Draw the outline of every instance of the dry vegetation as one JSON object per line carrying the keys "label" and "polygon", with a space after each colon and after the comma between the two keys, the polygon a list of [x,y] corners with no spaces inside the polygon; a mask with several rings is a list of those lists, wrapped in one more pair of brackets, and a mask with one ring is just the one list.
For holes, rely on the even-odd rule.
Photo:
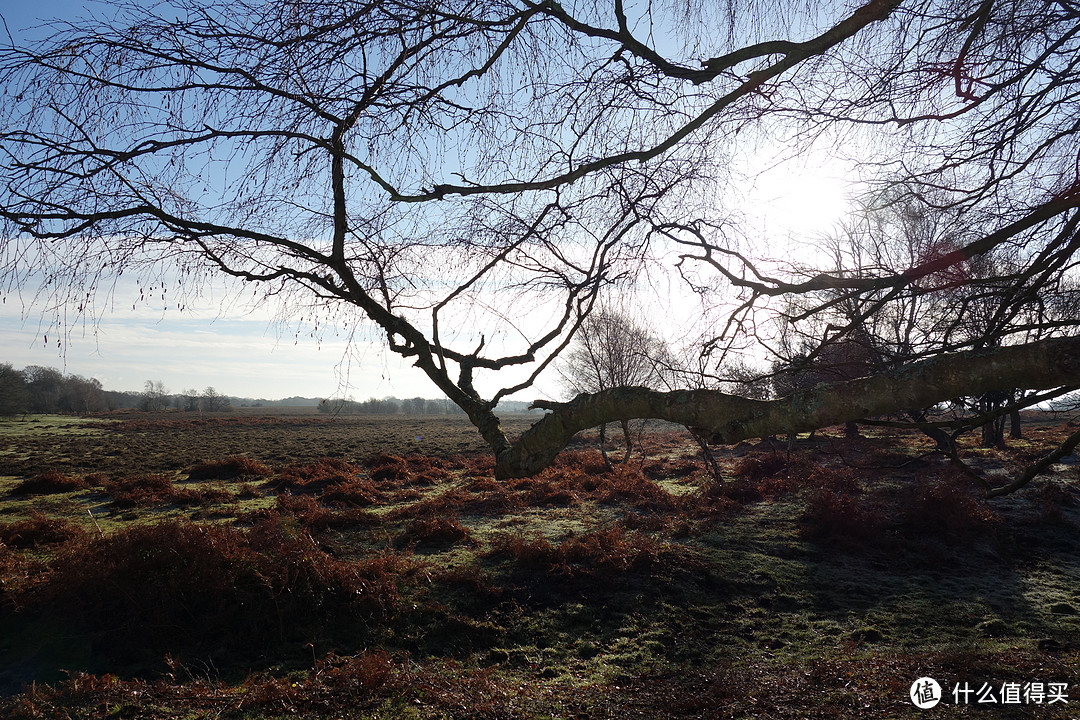
{"label": "dry vegetation", "polygon": [[[163,416],[0,436],[0,714],[14,718],[482,718],[903,717],[915,713],[906,696],[913,679],[928,674],[942,682],[1073,681],[1080,670],[1080,477],[1070,464],[1015,496],[987,503],[915,435],[876,436],[853,441],[827,434],[812,442],[743,444],[722,453],[723,482],[707,476],[695,446],[679,431],[655,427],[640,439],[646,455],[609,472],[587,438],[539,476],[500,483],[459,419],[248,417],[188,420]],[[1010,470],[1069,429],[1048,423],[1004,451],[966,450],[986,469]],[[1016,717],[1071,718],[1080,693],[1075,687],[1070,705],[1013,708]],[[963,707],[936,708],[934,717],[966,716]]]}

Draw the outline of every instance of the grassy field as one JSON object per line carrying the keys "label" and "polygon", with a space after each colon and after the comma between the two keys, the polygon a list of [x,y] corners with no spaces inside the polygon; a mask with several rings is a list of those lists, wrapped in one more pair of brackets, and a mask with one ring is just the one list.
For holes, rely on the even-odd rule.
{"label": "grassy field", "polygon": [[[1080,706],[1080,473],[1067,464],[1014,496],[985,502],[916,435],[899,433],[849,440],[827,433],[794,444],[746,443],[721,451],[722,483],[706,474],[698,449],[683,432],[654,426],[639,437],[643,454],[609,472],[587,436],[536,478],[496,483],[476,432],[460,417],[341,417],[235,414],[216,417],[175,414],[88,419],[50,417],[0,422],[0,716],[15,718],[728,718],[1079,717]],[[1072,430],[1054,423],[1031,427],[1006,450],[964,450],[984,470],[1009,473]],[[946,698],[935,709],[919,711],[908,698],[911,684],[919,677],[935,677]],[[528,426],[525,417],[506,420],[511,432]]]}

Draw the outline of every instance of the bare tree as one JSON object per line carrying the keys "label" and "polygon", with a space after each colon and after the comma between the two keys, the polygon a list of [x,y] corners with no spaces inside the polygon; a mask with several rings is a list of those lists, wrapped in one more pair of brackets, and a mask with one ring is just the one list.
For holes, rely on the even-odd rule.
{"label": "bare tree", "polygon": [[[662,392],[639,387],[610,387],[563,403],[537,402],[551,412],[513,443],[504,435],[494,408],[500,400],[529,388],[572,341],[604,292],[664,268],[728,316],[704,350],[718,366],[736,338],[770,339],[761,329],[781,299],[833,292],[805,311],[829,328],[828,314],[841,302],[860,302],[859,323],[874,323],[902,298],[917,300],[993,250],[1015,250],[1013,269],[971,284],[1002,295],[1052,297],[1074,277],[1080,186],[1075,160],[1080,10],[1070,3],[985,2],[972,7],[940,0],[871,0],[849,12],[836,5],[727,4],[688,21],[678,5],[500,0],[453,8],[404,0],[366,4],[323,0],[271,3],[177,0],[165,16],[131,2],[109,21],[58,23],[56,35],[41,44],[0,50],[0,78],[6,90],[0,134],[0,234],[4,239],[0,290],[35,287],[62,326],[66,307],[95,316],[121,272],[138,279],[140,291],[181,309],[207,271],[233,278],[303,322],[371,326],[469,416],[494,453],[498,477],[532,474],[547,465],[577,431],[604,423],[651,416],[686,424],[727,442],[929,406],[953,398],[1020,388],[1053,392],[1080,384],[1080,340],[1073,324],[1026,339],[1026,319],[1002,306],[996,343],[960,336],[895,361],[876,375],[767,400],[734,397],[714,389]],[[730,180],[729,159],[754,141],[785,134],[795,146],[848,133],[879,181],[906,199],[948,207],[970,232],[901,266],[868,267],[858,274],[796,265],[780,254],[729,240],[727,214],[716,206]]]}
{"label": "bare tree", "polygon": [[[1066,278],[1051,291],[1034,277],[1048,271],[1039,258],[1027,258],[1016,246],[998,246],[943,268],[920,282],[904,288],[876,288],[866,292],[853,292],[841,283],[799,296],[782,314],[787,331],[798,338],[798,353],[782,346],[777,352],[791,368],[835,365],[838,355],[855,353],[857,365],[841,366],[839,375],[849,377],[901,366],[914,360],[969,347],[982,349],[1074,334],[1080,318],[1074,311],[1077,300],[1073,283]],[[959,210],[948,206],[940,192],[917,200],[893,190],[854,218],[829,241],[834,276],[858,280],[883,270],[900,274],[927,257],[954,252],[979,234],[980,229],[966,224]],[[997,388],[978,395],[958,397],[934,408],[907,408],[903,413],[909,425],[924,430],[957,465],[973,474],[958,458],[956,442],[961,435],[980,428],[984,447],[1004,445],[1005,418],[1012,416],[1014,431],[1019,432],[1018,410],[1047,399],[1046,394],[1011,388]],[[812,384],[822,379],[813,372],[803,380]],[[937,197],[938,205],[926,201]]]}
{"label": "bare tree", "polygon": [[190,388],[183,391],[176,396],[174,404],[177,409],[187,412],[194,412],[199,410],[199,393],[195,388]]}
{"label": "bare tree", "polygon": [[199,398],[199,406],[205,412],[222,412],[231,409],[231,406],[228,397],[222,395],[211,386],[208,386]]}
{"label": "bare tree", "polygon": [[156,381],[147,380],[144,384],[144,389],[141,395],[140,408],[149,412],[159,412],[165,410],[168,404],[168,391],[162,380]]}
{"label": "bare tree", "polygon": [[[564,355],[558,366],[558,371],[571,395],[595,393],[614,388],[635,386],[655,388],[661,386],[661,368],[666,360],[667,350],[663,342],[624,312],[602,309],[593,313],[583,322],[574,342]],[[622,430],[625,450],[622,462],[626,463],[630,459],[633,449],[633,435],[628,418],[621,418],[619,423]],[[611,467],[606,445],[606,422],[599,425],[599,443],[606,464]]]}

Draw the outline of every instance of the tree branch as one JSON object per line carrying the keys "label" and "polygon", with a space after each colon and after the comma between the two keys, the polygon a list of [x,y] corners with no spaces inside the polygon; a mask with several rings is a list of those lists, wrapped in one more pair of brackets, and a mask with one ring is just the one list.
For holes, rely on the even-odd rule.
{"label": "tree branch", "polygon": [[545,468],[577,432],[607,422],[644,418],[660,419],[707,431],[711,441],[730,444],[749,438],[792,432],[803,432],[866,417],[928,407],[961,395],[972,395],[1003,388],[1043,389],[1080,383],[1080,336],[940,356],[863,378],[835,384],[820,384],[775,401],[753,400],[710,390],[656,391],[634,386],[581,395],[562,406],[541,401],[535,406],[553,410],[520,437],[509,450],[497,456],[496,475],[502,478],[526,476]]}

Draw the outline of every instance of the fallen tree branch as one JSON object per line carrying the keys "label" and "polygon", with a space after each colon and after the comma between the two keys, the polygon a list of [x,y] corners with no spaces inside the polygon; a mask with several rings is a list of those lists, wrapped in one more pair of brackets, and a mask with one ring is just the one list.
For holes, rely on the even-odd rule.
{"label": "fallen tree branch", "polygon": [[976,395],[997,389],[1046,389],[1080,384],[1080,337],[1036,341],[1028,344],[949,354],[902,366],[865,378],[807,388],[777,400],[754,400],[710,390],[657,391],[639,387],[621,387],[579,396],[566,403],[539,401],[532,405],[550,411],[510,446],[497,454],[496,476],[500,478],[524,477],[546,468],[577,432],[607,422],[645,418],[665,420],[703,431],[712,443],[731,444],[747,439],[783,433],[804,432],[863,418],[928,407],[964,395]]}

